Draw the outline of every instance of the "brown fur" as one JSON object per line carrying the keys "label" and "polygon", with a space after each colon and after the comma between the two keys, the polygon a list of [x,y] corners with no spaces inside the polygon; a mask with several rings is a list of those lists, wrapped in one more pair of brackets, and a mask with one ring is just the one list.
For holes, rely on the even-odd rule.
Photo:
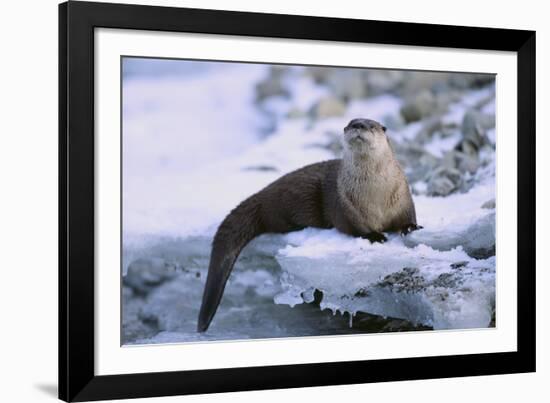
{"label": "brown fur", "polygon": [[312,164],[285,175],[239,204],[222,222],[214,238],[208,275],[199,316],[198,331],[206,331],[220,302],[227,279],[240,252],[249,241],[263,233],[284,233],[309,227],[334,228],[349,235],[365,237],[373,241],[385,241],[382,231],[401,231],[405,233],[417,228],[415,209],[405,176],[395,157],[385,134],[385,128],[374,121],[363,119],[353,119],[345,129],[343,158]]}

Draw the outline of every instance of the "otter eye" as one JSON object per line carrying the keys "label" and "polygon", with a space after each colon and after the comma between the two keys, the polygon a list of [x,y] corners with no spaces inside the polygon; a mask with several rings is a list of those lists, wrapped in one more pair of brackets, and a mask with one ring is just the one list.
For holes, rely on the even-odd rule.
{"label": "otter eye", "polygon": [[350,127],[354,129],[362,129],[364,127],[363,123],[359,122],[356,122],[352,123]]}
{"label": "otter eye", "polygon": [[388,129],[384,126],[382,126],[383,133],[384,132],[388,131],[386,130]]}

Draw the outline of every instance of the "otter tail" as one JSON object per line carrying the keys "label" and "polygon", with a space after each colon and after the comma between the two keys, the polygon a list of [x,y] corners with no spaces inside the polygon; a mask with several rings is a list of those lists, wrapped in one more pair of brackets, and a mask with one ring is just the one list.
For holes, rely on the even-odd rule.
{"label": "otter tail", "polygon": [[227,216],[219,227],[214,237],[207,278],[198,320],[197,331],[202,332],[207,330],[215,314],[221,299],[226,284],[235,262],[243,248],[255,237],[264,232],[260,212],[260,205],[253,197],[244,201]]}

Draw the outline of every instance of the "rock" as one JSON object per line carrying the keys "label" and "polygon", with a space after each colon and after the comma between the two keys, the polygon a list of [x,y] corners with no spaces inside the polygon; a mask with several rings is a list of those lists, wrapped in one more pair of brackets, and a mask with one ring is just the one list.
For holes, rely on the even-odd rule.
{"label": "rock", "polygon": [[289,90],[285,87],[283,81],[283,77],[287,69],[287,66],[272,66],[269,74],[267,78],[259,82],[256,86],[256,101],[260,102],[270,97],[277,96],[288,98],[290,94]]}
{"label": "rock", "polygon": [[346,108],[345,104],[339,99],[335,97],[327,97],[322,99],[316,104],[312,107],[311,114],[318,119],[341,116],[345,114]]}
{"label": "rock", "polygon": [[494,83],[495,78],[495,74],[487,74],[457,73],[453,73],[449,78],[449,84],[459,89],[478,88],[491,83]]}
{"label": "rock", "polygon": [[440,166],[445,168],[448,169],[456,169],[457,167],[456,151],[452,150],[446,152],[440,162]]}
{"label": "rock", "polygon": [[372,333],[393,332],[413,331],[422,330],[433,330],[432,327],[419,324],[414,324],[406,320],[394,318],[388,318],[363,312],[357,312],[353,317],[352,324],[354,329],[360,330],[364,332]]}
{"label": "rock", "polygon": [[463,173],[467,172],[471,174],[475,173],[479,167],[480,163],[479,158],[477,154],[469,154],[458,151],[456,151],[452,154],[454,154],[456,162],[456,167]]}
{"label": "rock", "polygon": [[302,118],[307,116],[306,112],[301,109],[296,107],[292,107],[287,113],[286,117],[289,119],[295,119]]}
{"label": "rock", "polygon": [[464,115],[461,128],[463,136],[466,138],[470,138],[470,137],[475,139],[479,136],[483,134],[484,130],[481,120],[480,113],[473,110],[468,110]]}
{"label": "rock", "polygon": [[447,89],[448,90],[438,92],[434,91],[437,105],[440,110],[446,110],[450,104],[459,102],[462,100],[463,94],[458,91],[454,91]]}
{"label": "rock", "polygon": [[399,91],[404,97],[417,94],[422,91],[433,91],[442,85],[445,85],[452,74],[444,72],[407,71],[405,72],[401,87]]}
{"label": "rock", "polygon": [[427,175],[440,165],[440,160],[425,150],[425,148],[416,142],[400,142],[390,141],[393,149],[400,164],[405,168],[406,166],[405,173],[410,184],[420,181],[424,181]]}
{"label": "rock", "polygon": [[347,101],[360,98],[363,98],[367,96],[367,88],[365,80],[365,72],[361,69],[335,69],[333,73],[329,75],[326,82],[333,95],[343,100]]}
{"label": "rock", "polygon": [[422,128],[418,132],[414,140],[420,144],[424,144],[432,139],[434,133],[439,132],[443,129],[443,123],[439,117],[434,117],[426,120],[423,124]]}
{"label": "rock", "polygon": [[270,79],[260,82],[256,85],[256,97],[257,101],[262,101],[270,97],[275,96],[289,97],[290,95],[289,91],[285,88],[279,80],[273,79]]}
{"label": "rock", "polygon": [[146,302],[143,298],[135,297],[133,291],[129,287],[123,286],[122,289],[122,327],[121,332],[122,344],[127,344],[139,338],[144,338],[153,336],[159,331],[155,323],[142,321],[140,317],[142,308],[145,306]]}
{"label": "rock", "polygon": [[458,148],[462,150],[462,151],[471,155],[475,153],[484,145],[488,143],[487,130],[493,128],[495,125],[494,115],[485,114],[474,110],[470,110],[465,113],[462,123],[461,129],[463,137],[463,140]]}
{"label": "rock", "polygon": [[470,263],[467,261],[459,261],[461,262],[456,262],[451,264],[450,266],[452,269],[456,269],[467,266]]}
{"label": "rock", "polygon": [[415,96],[404,104],[401,109],[401,114],[405,120],[408,123],[420,120],[430,115],[435,112],[436,106],[436,101],[432,93],[428,90],[424,90]]}
{"label": "rock", "polygon": [[200,305],[200,295],[204,286],[204,279],[201,277],[197,278],[186,273],[179,275],[171,282],[165,284],[152,291],[140,313],[140,318],[150,323],[157,322],[159,330],[167,331],[175,331],[183,324],[195,323]]}
{"label": "rock", "polygon": [[456,149],[468,155],[474,156],[478,154],[479,148],[476,144],[468,139],[464,139],[457,145]]}
{"label": "rock", "polygon": [[453,182],[449,178],[443,177],[431,179],[428,185],[427,191],[429,195],[436,196],[445,196],[453,192],[457,188]]}
{"label": "rock", "polygon": [[493,199],[486,201],[481,207],[485,209],[495,209],[496,205],[495,199],[493,197]]}
{"label": "rock", "polygon": [[368,91],[368,94],[374,96],[390,92],[395,92],[402,83],[405,75],[403,71],[387,70],[369,70],[366,75],[366,83]]}
{"label": "rock", "polygon": [[401,114],[398,115],[387,115],[382,119],[383,123],[387,128],[388,130],[393,131],[398,131],[404,128],[406,124]]}
{"label": "rock", "polygon": [[332,73],[333,69],[326,67],[312,66],[308,66],[305,70],[305,75],[312,77],[314,81],[321,84],[322,83],[326,83]]}
{"label": "rock", "polygon": [[[476,118],[481,126],[482,126],[482,128],[486,130],[495,128],[496,124],[496,122],[495,115],[490,113],[477,112],[477,114]],[[488,98],[489,100],[494,99],[494,96]]]}
{"label": "rock", "polygon": [[122,299],[129,299],[133,297],[134,295],[134,293],[132,289],[126,286],[123,286],[122,289]]}
{"label": "rock", "polygon": [[380,332],[397,332],[412,331],[433,330],[433,327],[420,324],[414,324],[406,320],[400,319],[389,319]]}
{"label": "rock", "polygon": [[146,295],[153,289],[163,283],[174,278],[175,274],[176,274],[174,266],[165,263],[163,259],[139,259],[134,261],[129,265],[127,273],[123,278],[123,282],[124,286],[128,287],[137,295]]}
{"label": "rock", "polygon": [[[494,128],[494,124],[495,118],[494,120],[495,100],[495,94],[494,87],[493,85],[493,90],[489,94],[482,98],[477,101],[473,106],[473,108],[493,117],[492,119],[493,121],[493,126]],[[489,111],[493,111],[491,112],[485,111],[487,107]]]}
{"label": "rock", "polygon": [[390,288],[395,292],[400,292],[404,291],[413,292],[419,291],[425,288],[425,278],[419,273],[419,269],[414,267],[410,268],[406,267],[399,271],[383,277],[385,278],[377,284],[381,287],[386,287]]}
{"label": "rock", "polygon": [[458,189],[459,189],[462,184],[462,173],[456,169],[443,167],[440,167],[431,174],[428,181],[427,194],[431,196],[446,196]]}

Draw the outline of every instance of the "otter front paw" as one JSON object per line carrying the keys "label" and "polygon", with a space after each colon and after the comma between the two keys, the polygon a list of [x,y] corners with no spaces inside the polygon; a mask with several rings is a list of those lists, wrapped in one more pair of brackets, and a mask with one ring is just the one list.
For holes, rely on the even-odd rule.
{"label": "otter front paw", "polygon": [[375,242],[379,243],[383,243],[387,241],[387,237],[382,233],[376,232],[372,232],[364,235],[363,238],[364,238],[368,239],[371,243],[375,243]]}
{"label": "otter front paw", "polygon": [[405,236],[406,235],[412,232],[423,228],[423,227],[416,224],[410,224],[408,225],[402,229],[401,230],[401,235]]}

